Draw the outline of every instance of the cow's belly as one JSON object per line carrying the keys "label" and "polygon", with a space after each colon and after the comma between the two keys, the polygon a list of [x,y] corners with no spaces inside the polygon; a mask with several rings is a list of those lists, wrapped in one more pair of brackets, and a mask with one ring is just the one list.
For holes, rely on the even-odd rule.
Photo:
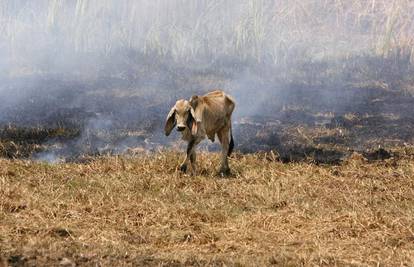
{"label": "cow's belly", "polygon": [[209,132],[211,133],[207,133],[207,137],[213,142],[215,141],[215,132]]}
{"label": "cow's belly", "polygon": [[[215,141],[215,137],[216,133],[226,125],[227,121],[224,119],[215,119],[214,123],[206,123],[211,127],[205,127],[205,125],[202,125],[198,130],[195,142],[197,144],[199,143],[207,137],[209,139],[213,142]],[[194,138],[191,134],[190,130],[186,129],[182,134],[182,139],[186,141],[190,141]]]}
{"label": "cow's belly", "polygon": [[211,127],[207,128],[205,132],[206,132],[207,137],[212,141],[214,142],[215,134],[224,127],[226,126],[226,121],[222,119],[219,119],[215,121],[216,122],[212,124]]}
{"label": "cow's belly", "polygon": [[[182,140],[190,142],[188,141],[190,141],[194,139],[194,138],[191,134],[190,130],[187,129],[182,132]],[[201,131],[199,130],[195,138],[195,144],[197,144],[201,142],[201,141],[205,139],[206,135],[204,131]]]}

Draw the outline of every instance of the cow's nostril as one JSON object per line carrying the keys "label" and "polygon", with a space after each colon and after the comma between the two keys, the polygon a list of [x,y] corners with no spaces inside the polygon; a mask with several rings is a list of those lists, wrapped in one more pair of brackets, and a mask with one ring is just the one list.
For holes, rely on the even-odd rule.
{"label": "cow's nostril", "polygon": [[177,131],[179,131],[180,132],[185,130],[185,127],[183,126],[179,126],[178,128],[177,126]]}

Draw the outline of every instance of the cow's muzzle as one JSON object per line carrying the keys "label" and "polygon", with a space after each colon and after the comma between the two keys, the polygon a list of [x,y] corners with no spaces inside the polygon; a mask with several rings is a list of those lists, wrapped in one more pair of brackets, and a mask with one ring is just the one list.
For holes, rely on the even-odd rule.
{"label": "cow's muzzle", "polygon": [[184,131],[186,127],[184,126],[177,126],[177,131],[181,132]]}

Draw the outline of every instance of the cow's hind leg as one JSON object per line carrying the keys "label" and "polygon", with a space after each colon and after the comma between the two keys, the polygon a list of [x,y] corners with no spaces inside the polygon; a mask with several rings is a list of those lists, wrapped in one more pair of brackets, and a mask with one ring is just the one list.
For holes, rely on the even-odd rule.
{"label": "cow's hind leg", "polygon": [[230,174],[230,169],[228,164],[229,144],[229,133],[230,127],[224,127],[219,131],[217,133],[218,137],[220,141],[222,147],[221,160],[220,175],[226,176]]}

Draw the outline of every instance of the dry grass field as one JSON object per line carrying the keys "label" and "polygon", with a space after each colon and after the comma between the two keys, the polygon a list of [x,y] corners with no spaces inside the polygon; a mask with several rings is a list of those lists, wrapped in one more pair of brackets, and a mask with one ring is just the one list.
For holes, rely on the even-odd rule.
{"label": "dry grass field", "polygon": [[83,163],[48,164],[22,160],[0,159],[0,255],[4,263],[16,266],[192,266],[414,266],[414,156],[412,148],[395,151],[394,157],[386,160],[367,162],[360,154],[355,154],[340,165],[319,165],[308,162],[282,164],[273,154],[235,154],[230,161],[234,173],[228,179],[216,176],[218,154],[202,153],[199,157],[199,170],[196,176],[183,175],[176,170],[182,155],[175,152],[165,151],[138,157],[102,157]]}

